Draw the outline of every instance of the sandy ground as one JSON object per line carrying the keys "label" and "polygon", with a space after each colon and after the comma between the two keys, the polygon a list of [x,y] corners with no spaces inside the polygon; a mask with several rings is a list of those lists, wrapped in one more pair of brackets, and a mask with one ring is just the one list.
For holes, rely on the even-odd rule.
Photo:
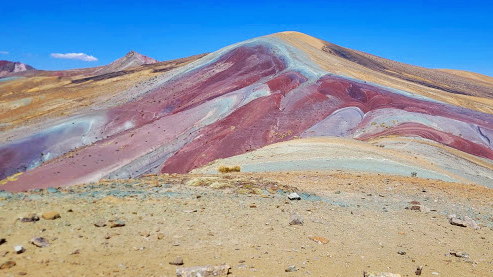
{"label": "sandy ground", "polygon": [[[175,276],[177,266],[168,263],[181,255],[185,266],[231,264],[231,276],[363,276],[363,271],[390,272],[413,277],[418,266],[423,266],[422,276],[493,276],[493,190],[478,186],[411,178],[380,175],[338,172],[290,172],[253,174],[239,173],[217,176],[193,175],[151,176],[135,180],[104,181],[100,183],[54,190],[12,194],[0,192],[0,237],[7,241],[0,245],[0,264],[13,260],[17,265],[0,271],[1,276]],[[472,218],[482,227],[478,230],[451,225],[446,215],[453,213]],[[61,217],[54,220],[41,219],[36,222],[21,222],[18,218],[33,213],[41,214],[52,210],[59,212]],[[428,213],[406,209],[411,201],[417,201],[432,210]],[[40,248],[28,242],[34,237],[42,237],[49,241],[49,246]],[[289,225],[290,217],[296,213],[303,218],[303,225]],[[289,191],[296,191],[303,200],[291,201],[286,197]],[[125,221],[125,226],[110,228],[110,219]],[[311,240],[312,235],[327,239],[326,245]],[[23,245],[26,250],[21,255],[14,252],[15,245]],[[451,252],[466,252],[467,257],[454,257]],[[284,272],[291,264],[297,268],[296,272]],[[94,226],[99,222],[107,223],[105,227]]]}

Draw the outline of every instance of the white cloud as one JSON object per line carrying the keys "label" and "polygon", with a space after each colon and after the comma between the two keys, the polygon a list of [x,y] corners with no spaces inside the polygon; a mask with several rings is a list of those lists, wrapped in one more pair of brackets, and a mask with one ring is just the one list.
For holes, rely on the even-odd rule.
{"label": "white cloud", "polygon": [[8,55],[10,53],[7,51],[0,51],[0,54]]}
{"label": "white cloud", "polygon": [[91,62],[92,61],[98,61],[98,59],[96,57],[88,55],[84,53],[68,53],[64,54],[58,53],[51,53],[51,55],[50,56],[54,58],[67,59],[73,59]]}

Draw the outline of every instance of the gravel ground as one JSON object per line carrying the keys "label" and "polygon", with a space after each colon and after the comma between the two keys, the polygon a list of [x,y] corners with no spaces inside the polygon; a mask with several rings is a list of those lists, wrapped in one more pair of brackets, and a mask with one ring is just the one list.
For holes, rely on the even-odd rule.
{"label": "gravel ground", "polygon": [[[0,265],[12,260],[17,265],[0,270],[6,276],[176,276],[176,268],[192,266],[230,264],[232,276],[362,276],[364,271],[399,273],[403,276],[414,276],[418,266],[424,267],[421,276],[493,276],[493,212],[491,202],[493,191],[484,187],[422,179],[358,173],[336,172],[283,172],[277,173],[240,173],[221,175],[174,175],[148,176],[141,179],[103,181],[98,183],[60,189],[36,190],[24,193],[0,193],[0,238],[7,241],[0,245]],[[450,225],[448,214],[455,214],[459,217],[470,216],[482,229]],[[29,242],[33,237],[43,237],[50,244],[45,247],[37,247]],[[428,212],[406,209],[412,200],[428,208]],[[27,218],[30,213],[35,213],[41,218],[34,222],[23,222],[18,218]],[[58,212],[61,217],[51,220],[42,218],[50,211]],[[296,191],[302,200],[288,200],[287,194]],[[303,225],[289,225],[293,216],[303,221]],[[182,256],[184,265],[178,266],[169,263]],[[13,248],[21,244],[25,249],[24,253],[16,254]],[[284,271],[294,265],[294,272]]]}

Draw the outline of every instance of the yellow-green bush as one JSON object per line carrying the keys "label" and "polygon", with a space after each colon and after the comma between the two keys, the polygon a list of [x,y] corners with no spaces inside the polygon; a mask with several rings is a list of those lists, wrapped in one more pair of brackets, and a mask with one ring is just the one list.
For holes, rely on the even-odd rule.
{"label": "yellow-green bush", "polygon": [[240,166],[234,166],[230,167],[221,165],[218,169],[219,172],[221,173],[236,172],[240,172],[241,170]]}

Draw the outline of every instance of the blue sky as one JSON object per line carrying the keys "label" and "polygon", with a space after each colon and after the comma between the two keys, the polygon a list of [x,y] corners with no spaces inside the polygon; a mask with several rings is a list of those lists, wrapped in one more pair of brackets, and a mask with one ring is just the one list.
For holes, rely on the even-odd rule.
{"label": "blue sky", "polygon": [[[216,50],[228,45],[254,37],[287,30],[295,30],[344,46],[398,61],[431,68],[449,68],[473,71],[493,76],[493,4],[488,1],[347,1],[234,1],[221,3],[217,1],[149,1],[145,4],[138,1],[73,1],[4,1],[0,7],[0,28],[1,32],[0,59],[21,61],[40,69],[62,69],[97,66],[107,64],[133,50],[160,60],[168,60]],[[53,53],[83,53],[95,57],[98,61],[84,61],[49,57]]]}

